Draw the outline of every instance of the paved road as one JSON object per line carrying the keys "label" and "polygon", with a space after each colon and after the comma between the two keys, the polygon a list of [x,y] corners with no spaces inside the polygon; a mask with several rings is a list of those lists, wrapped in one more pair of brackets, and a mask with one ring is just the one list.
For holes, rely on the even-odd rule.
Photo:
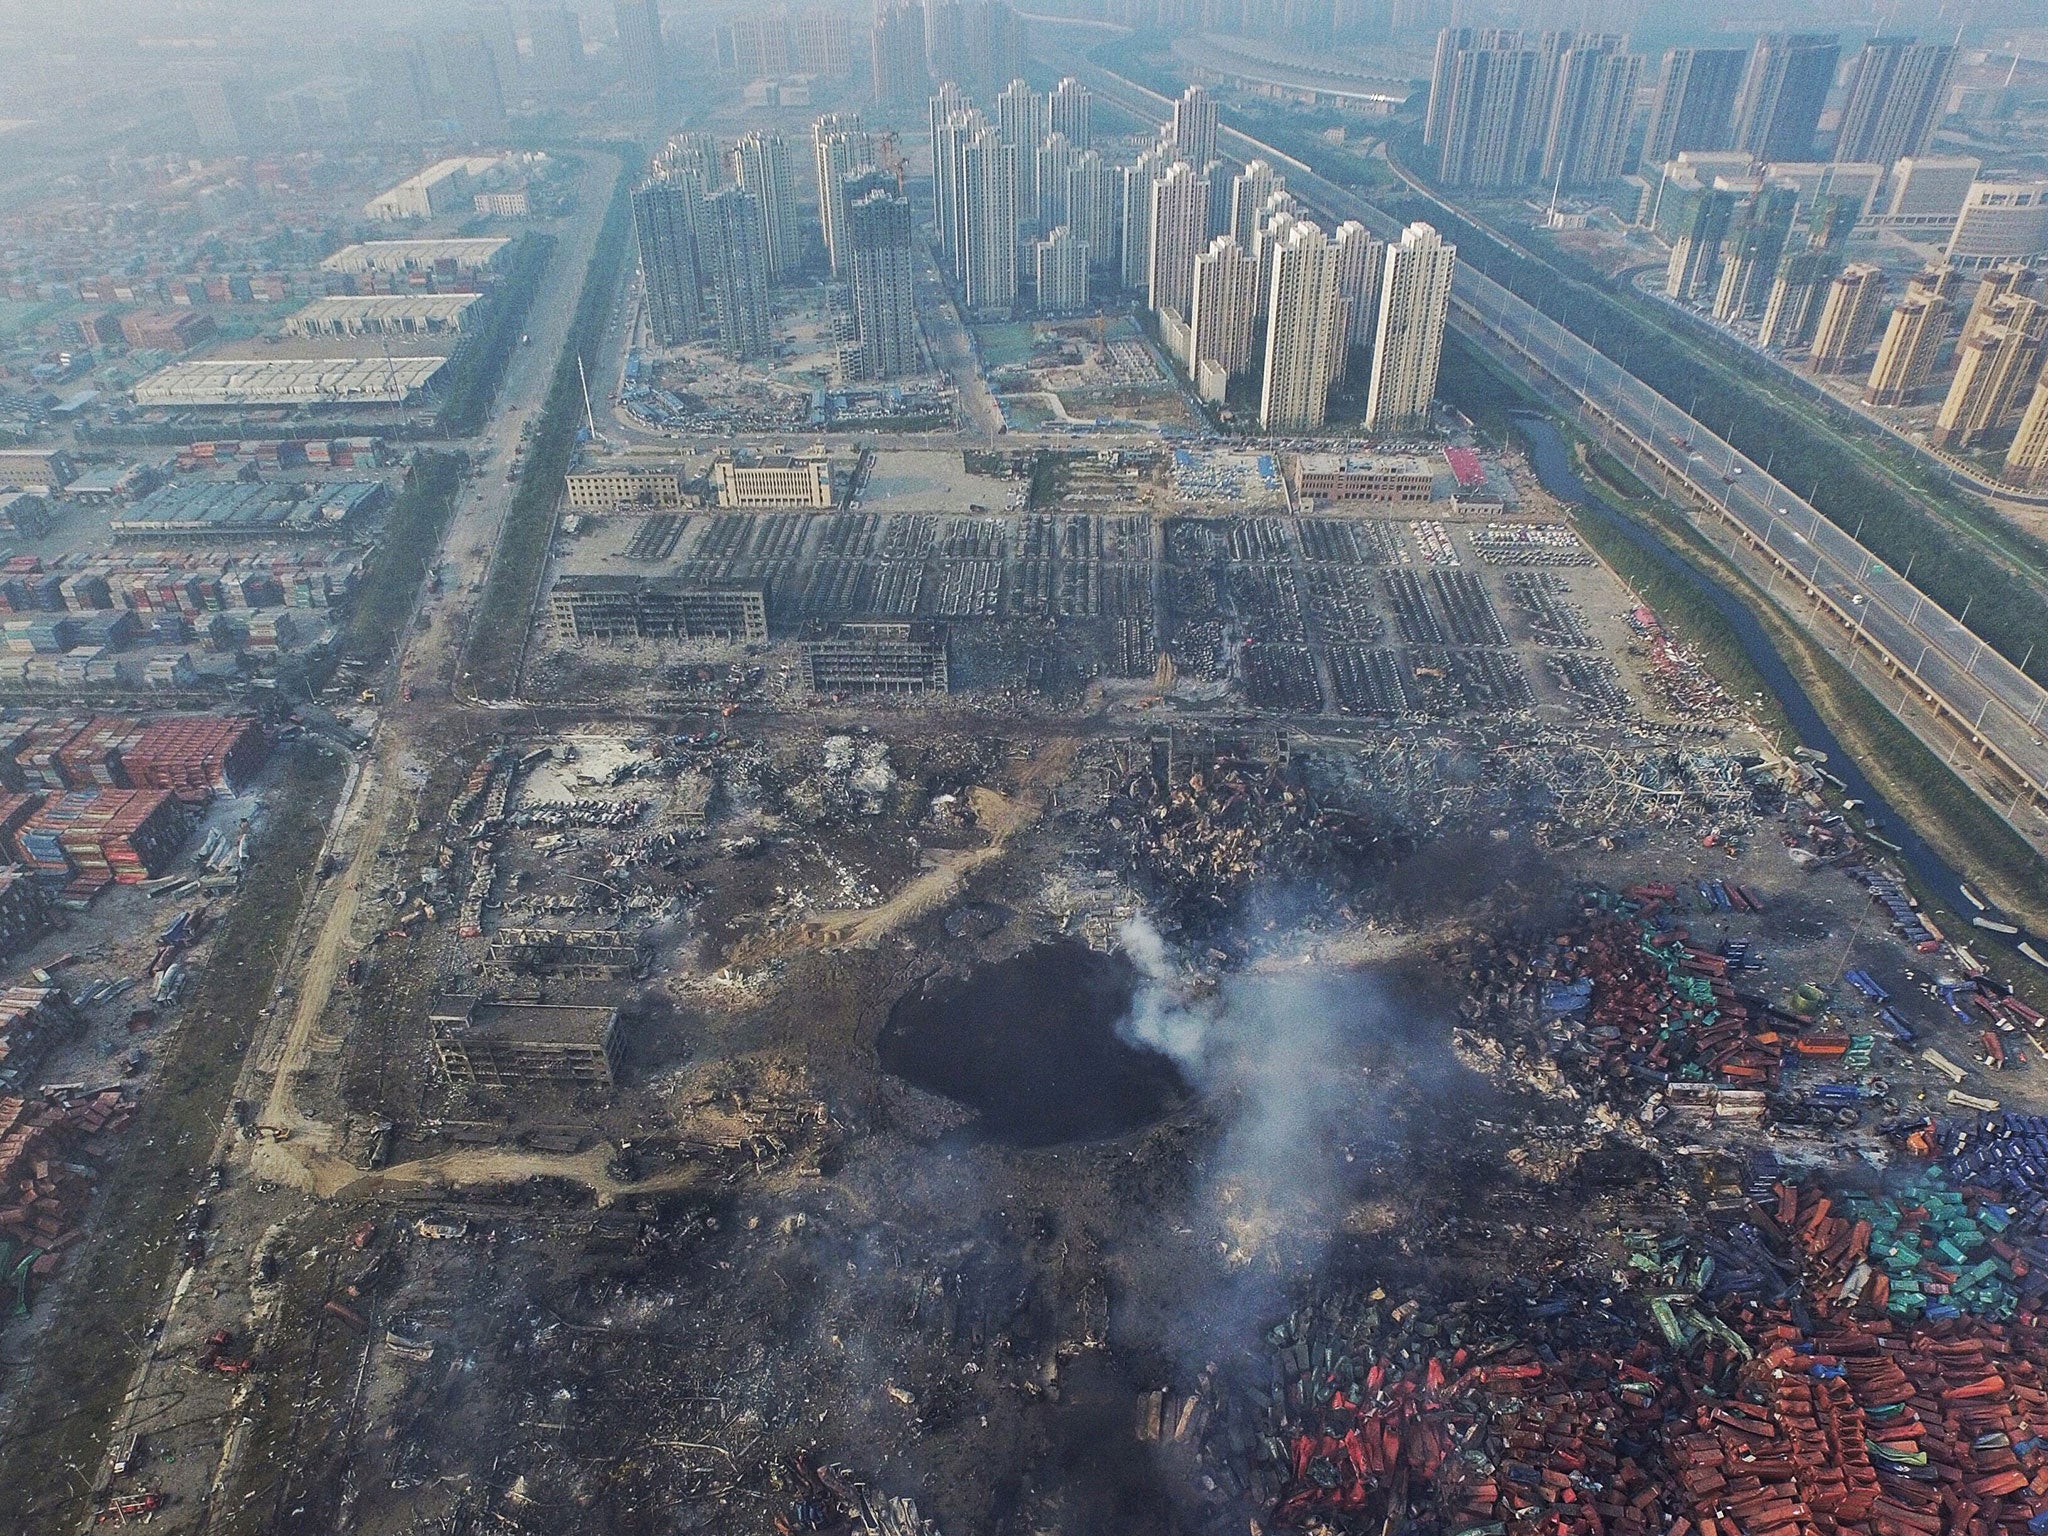
{"label": "paved road", "polygon": [[[1930,703],[1968,734],[1972,745],[2025,784],[2036,813],[2048,812],[2048,739],[2043,732],[2048,693],[1796,494],[1664,397],[1462,260],[1454,284],[1454,319],[1489,345],[1503,341],[1614,421],[1645,449],[1656,453],[1705,500],[1779,562],[1798,564],[1811,589],[1859,641],[1880,648],[1888,662],[1910,676]],[[1383,237],[1398,234],[1398,221],[1277,149],[1227,127],[1219,138],[1242,156],[1257,155],[1287,165],[1289,187],[1333,218],[1356,218]],[[1171,113],[1167,99],[1095,66],[1073,62],[1093,87],[1133,114],[1163,123]],[[1675,462],[1665,456],[1683,443]]]}

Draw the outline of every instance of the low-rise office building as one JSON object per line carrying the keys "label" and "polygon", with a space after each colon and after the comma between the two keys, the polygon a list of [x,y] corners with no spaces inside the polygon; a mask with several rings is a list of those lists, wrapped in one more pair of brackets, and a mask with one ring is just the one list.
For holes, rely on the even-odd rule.
{"label": "low-rise office building", "polygon": [[600,466],[568,473],[565,477],[566,503],[571,509],[581,511],[606,511],[629,506],[676,508],[683,506],[682,477],[674,468],[661,469],[632,466]]}
{"label": "low-rise office building", "polygon": [[618,1010],[612,1007],[521,1002],[496,1002],[460,997],[443,999],[429,1014],[430,1034],[438,1062],[447,1081],[503,1089],[542,1084],[567,1086],[613,1086],[621,1048]]}
{"label": "low-rise office building", "polygon": [[1296,493],[1305,501],[1320,503],[1362,501],[1402,504],[1429,502],[1434,498],[1437,472],[1429,462],[1412,458],[1372,458],[1331,454],[1302,454],[1294,462]]}
{"label": "low-rise office building", "polygon": [[549,595],[550,618],[557,638],[563,641],[655,639],[660,640],[712,639],[759,642],[767,640],[767,587],[765,583],[709,584],[654,577],[595,575],[569,575],[558,578]]}
{"label": "low-rise office building", "polygon": [[945,630],[930,623],[877,621],[817,626],[806,633],[801,645],[812,692],[912,694],[949,691],[950,683]]}
{"label": "low-rise office building", "polygon": [[745,510],[829,509],[834,505],[832,476],[829,463],[821,458],[744,464],[723,460],[713,465],[713,483],[719,508]]}

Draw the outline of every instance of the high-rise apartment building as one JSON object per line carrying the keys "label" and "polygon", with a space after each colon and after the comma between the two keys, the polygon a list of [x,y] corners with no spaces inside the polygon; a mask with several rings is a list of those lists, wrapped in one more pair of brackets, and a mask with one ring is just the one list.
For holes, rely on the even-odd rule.
{"label": "high-rise apartment building", "polygon": [[472,3],[464,8],[464,27],[480,37],[491,56],[501,94],[509,98],[516,92],[522,73],[516,30],[509,7],[498,3]]}
{"label": "high-rise apartment building", "polygon": [[1735,195],[1725,189],[1711,187],[1700,189],[1673,245],[1667,269],[1665,294],[1686,304],[1699,301],[1714,291],[1720,270],[1722,248],[1735,207]]}
{"label": "high-rise apartment building", "polygon": [[1976,326],[1965,334],[1957,352],[1956,373],[1936,417],[1931,439],[1935,447],[1961,450],[1978,446],[2010,425],[2022,403],[2024,392],[2040,374],[2048,331],[2048,306],[2026,296],[2009,295],[1993,300]]}
{"label": "high-rise apartment building", "polygon": [[1039,224],[1048,230],[1072,223],[1071,193],[1073,172],[1080,154],[1064,134],[1056,130],[1047,135],[1031,156]]}
{"label": "high-rise apartment building", "polygon": [[1267,311],[1267,332],[1260,410],[1260,426],[1269,433],[1309,431],[1321,427],[1326,417],[1329,390],[1337,368],[1337,249],[1318,226],[1304,222],[1293,224],[1273,253]]}
{"label": "high-rise apartment building", "polygon": [[1172,160],[1164,146],[1154,146],[1141,154],[1134,166],[1120,168],[1120,196],[1123,239],[1121,254],[1121,277],[1123,287],[1129,290],[1145,290],[1149,284],[1152,187]]}
{"label": "high-rise apartment building", "polygon": [[872,380],[899,378],[919,372],[918,335],[914,289],[914,228],[909,201],[890,188],[875,188],[848,205],[851,304],[858,336],[858,376]]}
{"label": "high-rise apartment building", "polygon": [[759,199],[737,185],[724,187],[704,199],[700,224],[700,250],[709,280],[720,347],[731,359],[742,360],[770,356],[774,349],[766,235]]}
{"label": "high-rise apartment building", "polygon": [[530,51],[527,67],[535,85],[542,90],[573,91],[583,86],[585,70],[584,46],[579,19],[575,12],[560,6],[533,8],[525,14]]}
{"label": "high-rise apartment building", "polygon": [[791,49],[793,41],[788,12],[777,8],[757,6],[733,12],[714,29],[719,66],[727,73],[743,81],[779,76],[792,71]]}
{"label": "high-rise apartment building", "polygon": [[1714,318],[1724,321],[1755,317],[1763,309],[1789,236],[1798,199],[1797,187],[1788,183],[1766,182],[1741,203],[1731,220],[1723,247],[1721,271],[1713,306]]}
{"label": "high-rise apartment building", "polygon": [[1200,85],[1189,85],[1174,106],[1169,132],[1173,157],[1186,162],[1198,171],[1216,158],[1217,136],[1217,107],[1212,97]]}
{"label": "high-rise apartment building", "polygon": [[781,282],[800,265],[805,247],[796,189],[795,148],[783,136],[755,131],[739,139],[733,155],[738,185],[759,199],[767,244],[768,263],[772,281]]}
{"label": "high-rise apartment building", "polygon": [[845,271],[845,179],[858,168],[872,162],[871,142],[858,113],[835,113],[818,118],[813,129],[814,165],[819,202],[821,232],[833,275],[843,278]]}
{"label": "high-rise apartment building", "polygon": [[703,330],[702,283],[698,252],[697,224],[704,183],[695,173],[684,172],[648,182],[634,193],[632,200],[640,263],[650,323],[659,345],[676,346],[695,340]]}
{"label": "high-rise apartment building", "polygon": [[621,83],[630,91],[658,95],[667,83],[667,67],[658,0],[615,0],[614,13],[617,35],[616,52],[621,66]]}
{"label": "high-rise apartment building", "polygon": [[1737,103],[1748,62],[1746,49],[1681,47],[1668,50],[1663,58],[1642,157],[1646,164],[1663,165],[1685,150],[1718,151],[1732,147]]}
{"label": "high-rise apartment building", "polygon": [[2037,488],[2048,485],[2048,368],[2036,382],[2004,462],[2004,477],[2009,483],[2022,488]]}
{"label": "high-rise apartment building", "polygon": [[925,11],[921,4],[885,0],[876,11],[871,29],[872,86],[877,102],[887,107],[912,103],[925,92],[928,82],[925,59]]}
{"label": "high-rise apartment building", "polygon": [[1856,263],[1845,268],[1831,283],[1813,339],[1810,360],[1813,371],[1820,374],[1850,373],[1869,349],[1884,308],[1886,285],[1883,269],[1871,263]]}
{"label": "high-rise apartment building", "polygon": [[1629,127],[1642,70],[1641,56],[1623,51],[1621,37],[1581,33],[1561,51],[1555,68],[1539,175],[1543,185],[1585,189],[1616,178],[1631,168],[1628,159]]}
{"label": "high-rise apartment building", "polygon": [[1077,151],[1085,151],[1092,147],[1092,94],[1086,85],[1071,76],[1060,79],[1049,99],[1049,130],[1064,135]]}
{"label": "high-rise apartment building", "polygon": [[2030,266],[2015,261],[1993,267],[1983,273],[1972,291],[1971,302],[1962,324],[1962,333],[1966,336],[1975,331],[1988,317],[1993,305],[2006,297],[2031,297],[2035,287],[2035,274]]}
{"label": "high-rise apartment building", "polygon": [[1339,341],[1338,376],[1349,379],[1369,364],[1370,348],[1377,326],[1379,296],[1386,247],[1359,222],[1348,221],[1338,227],[1335,240],[1338,253]]}
{"label": "high-rise apartment building", "polygon": [[498,71],[485,36],[472,30],[442,32],[439,41],[439,61],[449,115],[466,134],[490,135],[502,132],[507,117]]}
{"label": "high-rise apartment building", "polygon": [[1277,249],[1284,243],[1291,228],[1305,217],[1304,209],[1284,190],[1273,193],[1255,222],[1256,234],[1251,253],[1259,263],[1259,319],[1263,324],[1266,305],[1270,299],[1272,267]]}
{"label": "high-rise apartment building", "polygon": [[1913,37],[1871,38],[1852,65],[1833,159],[1839,162],[1862,162],[1890,165],[1899,158],[1923,154],[1945,109],[1955,62],[1955,49],[1949,45],[1919,43]]}
{"label": "high-rise apartment building", "polygon": [[1227,378],[1247,374],[1253,362],[1256,318],[1260,308],[1257,295],[1259,268],[1256,258],[1230,234],[1216,237],[1196,261],[1193,284],[1190,351],[1193,360],[1190,371],[1199,377],[1201,363],[1214,364]]}
{"label": "high-rise apartment building", "polygon": [[1766,162],[1799,162],[1813,159],[1814,134],[1832,86],[1839,58],[1839,39],[1833,34],[1779,33],[1760,36],[1752,52],[1745,77],[1735,146]]}
{"label": "high-rise apartment building", "polygon": [[1207,242],[1209,184],[1184,160],[1177,160],[1152,184],[1149,216],[1147,304],[1154,312],[1168,310],[1185,320],[1190,312],[1195,261]]}
{"label": "high-rise apartment building", "polygon": [[1517,186],[1527,179],[1531,113],[1537,98],[1540,54],[1524,45],[1520,32],[1453,27],[1440,36],[1425,129],[1425,143],[1438,150],[1438,178],[1445,186],[1476,189]]}
{"label": "high-rise apartment building", "polygon": [[1120,261],[1118,168],[1105,161],[1099,150],[1089,149],[1076,157],[1069,176],[1067,196],[1068,220],[1074,236],[1087,247],[1091,266],[1097,269],[1115,268]]}
{"label": "high-rise apartment building", "polygon": [[1018,177],[1015,153],[993,125],[984,124],[960,150],[956,191],[963,241],[961,278],[969,312],[980,315],[1007,315],[1014,309],[1017,295]]}
{"label": "high-rise apartment building", "polygon": [[1049,108],[1047,98],[1034,91],[1023,78],[1010,80],[996,98],[995,123],[1006,144],[1020,154],[1029,153],[1048,131]]}
{"label": "high-rise apartment building", "polygon": [[1861,213],[1864,202],[1860,196],[1826,195],[1814,198],[1803,242],[1795,235],[1786,241],[1759,326],[1759,345],[1791,351],[1804,349],[1814,338],[1831,281],[1843,264],[1843,249]]}
{"label": "high-rise apartment building", "polygon": [[[787,29],[787,59],[793,72],[834,80],[847,78],[852,72],[853,58],[847,14],[838,4],[820,1],[779,14]],[[914,90],[904,99],[915,100],[918,92]]]}
{"label": "high-rise apartment building", "polygon": [[[960,0],[925,0],[925,54],[927,73],[932,79],[942,81],[964,81],[968,79],[965,44],[964,17]],[[1016,72],[1012,71],[1001,77],[1006,80]]]}
{"label": "high-rise apartment building", "polygon": [[1232,212],[1231,196],[1235,178],[1233,166],[1219,157],[1200,169],[1202,176],[1209,186],[1207,227],[1205,231],[1205,241],[1221,234],[1231,232]]}
{"label": "high-rise apartment building", "polygon": [[928,0],[926,11],[927,69],[932,79],[955,79],[974,89],[994,91],[1023,72],[1023,34],[1021,18],[1006,0]]}
{"label": "high-rise apartment building", "polygon": [[1946,336],[1952,304],[1945,291],[1946,273],[1924,273],[1912,281],[1902,302],[1891,313],[1864,394],[1865,403],[1890,406],[1913,404],[1926,386]]}
{"label": "high-rise apartment building", "polygon": [[1395,433],[1417,430],[1428,425],[1441,356],[1445,323],[1456,260],[1456,247],[1445,242],[1431,225],[1419,222],[1410,224],[1385,252],[1365,424],[1368,432]]}
{"label": "high-rise apartment building", "polygon": [[1269,162],[1261,158],[1255,158],[1246,163],[1244,170],[1233,179],[1230,200],[1230,232],[1242,250],[1250,252],[1256,240],[1258,215],[1272,192],[1284,189],[1284,182]]}
{"label": "high-rise apartment building", "polygon": [[979,114],[972,111],[972,103],[954,82],[945,80],[929,103],[929,129],[933,160],[933,189],[934,215],[942,259],[949,270],[958,273],[961,242],[959,217],[954,195],[960,175],[959,160],[960,149],[980,128]]}
{"label": "high-rise apartment building", "polygon": [[1089,307],[1089,253],[1085,242],[1078,239],[1066,224],[1054,226],[1048,237],[1034,243],[1034,277],[1038,307],[1041,312],[1054,315],[1080,313]]}

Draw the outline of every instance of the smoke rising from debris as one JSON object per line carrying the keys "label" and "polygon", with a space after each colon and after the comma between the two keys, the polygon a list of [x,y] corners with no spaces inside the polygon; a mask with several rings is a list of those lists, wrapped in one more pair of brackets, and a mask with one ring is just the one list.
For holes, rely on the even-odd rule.
{"label": "smoke rising from debris", "polygon": [[1385,1100],[1393,1080],[1375,1075],[1367,1063],[1372,1044],[1391,1031],[1396,1012],[1373,977],[1355,970],[1250,973],[1229,977],[1213,992],[1197,996],[1181,981],[1165,939],[1142,913],[1125,924],[1119,936],[1142,981],[1121,1029],[1127,1041],[1165,1053],[1208,1101],[1223,1130],[1197,1188],[1195,1223],[1215,1222],[1231,1267],[1277,1271],[1319,1258],[1334,1235],[1353,1146],[1388,1134]]}

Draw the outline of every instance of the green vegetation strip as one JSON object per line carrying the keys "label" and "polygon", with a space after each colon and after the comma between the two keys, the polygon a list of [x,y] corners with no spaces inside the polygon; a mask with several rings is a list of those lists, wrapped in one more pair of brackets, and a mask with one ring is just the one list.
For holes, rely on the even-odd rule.
{"label": "green vegetation strip", "polygon": [[67,1273],[37,1307],[66,1309],[44,1324],[22,1373],[8,1381],[14,1400],[0,1440],[0,1483],[12,1530],[69,1531],[89,1524],[89,1485],[135,1365],[168,1266],[179,1245],[179,1222],[198,1192],[244,1058],[274,987],[345,770],[338,758],[309,744],[291,755],[266,799],[272,811],[256,857],[222,922],[174,1033],[157,1043],[166,1053],[159,1078],[142,1089],[137,1116],[125,1130],[108,1138],[108,1169],[88,1215],[89,1237],[71,1252]]}
{"label": "green vegetation strip", "polygon": [[452,377],[436,421],[448,437],[469,437],[481,430],[524,325],[556,241],[551,236],[531,234],[517,242],[507,272],[496,287],[482,329],[462,341],[451,364]]}
{"label": "green vegetation strip", "polygon": [[502,526],[487,585],[470,632],[464,683],[476,697],[504,698],[515,690],[535,593],[553,533],[557,500],[573,453],[583,407],[577,360],[594,367],[631,229],[627,175],[623,166],[587,269],[566,345],[557,363],[523,472]]}
{"label": "green vegetation strip", "polygon": [[[1382,198],[1383,210],[1404,221],[1427,218],[1458,244],[1461,257],[1588,343],[1668,399],[1695,410],[1700,421],[1795,490],[1804,490],[1817,510],[1897,569],[1914,568],[1916,586],[1953,615],[1970,608],[1973,630],[2017,665],[2048,629],[2048,601],[2030,578],[2048,574],[2048,546],[2016,533],[2006,542],[2026,569],[2017,571],[1975,540],[1971,531],[1992,516],[1981,508],[1956,506],[1929,489],[1912,496],[1865,463],[1875,449],[1839,438],[1819,419],[1767,394],[1748,373],[1685,343],[1589,282],[1572,280],[1545,262],[1528,260],[1479,225],[1415,194]],[[2048,648],[2039,648],[2028,671],[2038,679],[2048,679]],[[1760,359],[1750,359],[1747,369],[1767,367]]]}
{"label": "green vegetation strip", "polygon": [[360,585],[343,646],[346,655],[378,666],[389,659],[411,611],[428,562],[438,548],[462,484],[466,455],[423,451],[415,455]]}

